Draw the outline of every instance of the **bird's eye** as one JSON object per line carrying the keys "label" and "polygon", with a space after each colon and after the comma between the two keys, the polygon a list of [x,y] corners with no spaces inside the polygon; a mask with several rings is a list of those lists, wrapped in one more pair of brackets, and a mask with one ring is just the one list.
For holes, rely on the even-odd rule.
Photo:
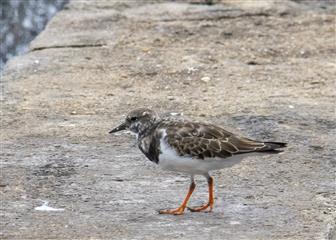
{"label": "bird's eye", "polygon": [[130,120],[132,121],[136,121],[137,119],[137,117],[131,117]]}

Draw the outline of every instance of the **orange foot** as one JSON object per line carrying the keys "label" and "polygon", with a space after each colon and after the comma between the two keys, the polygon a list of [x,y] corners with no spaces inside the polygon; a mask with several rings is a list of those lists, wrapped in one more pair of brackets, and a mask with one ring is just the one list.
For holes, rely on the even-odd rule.
{"label": "orange foot", "polygon": [[186,208],[180,207],[175,209],[160,210],[159,213],[160,214],[167,214],[180,215],[184,214],[184,209]]}
{"label": "orange foot", "polygon": [[187,207],[189,211],[194,212],[203,212],[201,211],[207,212],[211,212],[213,208],[213,204],[209,203],[203,205],[202,206],[196,207]]}

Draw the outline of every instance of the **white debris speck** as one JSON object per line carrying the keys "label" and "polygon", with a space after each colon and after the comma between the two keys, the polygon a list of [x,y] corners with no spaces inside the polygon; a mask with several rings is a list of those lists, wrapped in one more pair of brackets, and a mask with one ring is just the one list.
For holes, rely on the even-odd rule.
{"label": "white debris speck", "polygon": [[197,71],[198,69],[194,67],[188,67],[187,70],[188,74],[192,74],[190,73]]}
{"label": "white debris speck", "polygon": [[292,105],[287,106],[292,109],[295,107]]}
{"label": "white debris speck", "polygon": [[202,76],[201,81],[206,83],[210,81],[210,77],[206,76],[204,77],[203,78]]}
{"label": "white debris speck", "polygon": [[49,207],[48,205],[48,201],[43,201],[43,202],[42,206],[37,207],[33,208],[38,211],[63,211],[65,210],[61,208],[57,208]]}
{"label": "white debris speck", "polygon": [[233,225],[239,225],[241,223],[238,221],[230,221],[230,224]]}
{"label": "white debris speck", "polygon": [[35,64],[39,64],[39,60],[35,60],[34,62]]}

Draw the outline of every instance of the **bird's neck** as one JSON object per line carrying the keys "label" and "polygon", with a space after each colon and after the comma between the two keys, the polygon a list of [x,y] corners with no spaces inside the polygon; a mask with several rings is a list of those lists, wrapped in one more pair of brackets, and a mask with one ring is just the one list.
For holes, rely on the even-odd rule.
{"label": "bird's neck", "polygon": [[155,121],[157,122],[149,123],[145,125],[141,128],[140,128],[138,133],[137,135],[137,139],[140,140],[145,137],[151,134],[153,131],[157,126],[159,122],[160,121]]}

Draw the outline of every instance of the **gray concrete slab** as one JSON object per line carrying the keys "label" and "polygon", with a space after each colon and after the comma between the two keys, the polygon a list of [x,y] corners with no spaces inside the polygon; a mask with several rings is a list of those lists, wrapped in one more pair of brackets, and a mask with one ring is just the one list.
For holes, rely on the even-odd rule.
{"label": "gray concrete slab", "polygon": [[[290,1],[216,1],[214,5],[199,4],[203,1],[176,2],[72,1],[64,10],[57,14],[31,45],[31,52],[10,60],[1,78],[3,88],[1,130],[1,239],[331,239],[335,239],[335,23],[335,7],[328,2]],[[218,124],[235,132],[259,139],[285,141],[289,143],[286,153],[280,155],[248,158],[239,165],[213,173],[215,180],[215,209],[211,214],[186,212],[183,216],[158,215],[156,210],[178,205],[183,198],[189,183],[188,176],[162,171],[146,159],[135,146],[135,141],[128,133],[110,137],[107,132],[123,120],[123,115],[131,109],[144,106],[151,107],[163,114],[171,112],[182,113],[188,118]],[[191,200],[191,205],[197,205],[207,200],[206,182],[199,176],[197,189]],[[61,211],[37,211],[45,203]]]}

